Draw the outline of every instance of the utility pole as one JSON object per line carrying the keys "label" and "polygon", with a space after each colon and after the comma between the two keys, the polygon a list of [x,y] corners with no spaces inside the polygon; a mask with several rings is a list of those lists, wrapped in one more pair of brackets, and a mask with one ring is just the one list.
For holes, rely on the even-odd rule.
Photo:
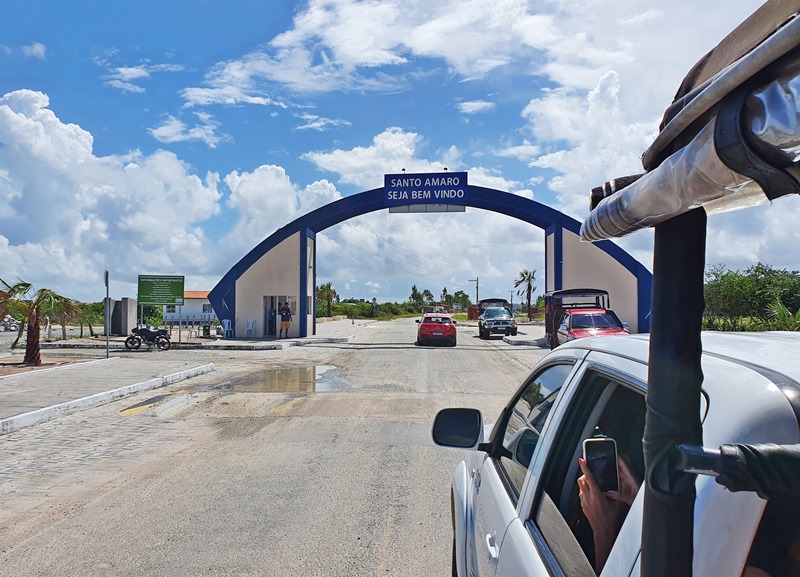
{"label": "utility pole", "polygon": [[476,276],[476,279],[468,279],[467,283],[468,282],[475,282],[476,284],[476,300],[475,304],[477,305],[479,301],[479,278],[480,277]]}
{"label": "utility pole", "polygon": [[508,291],[510,294],[510,302],[512,315],[514,314],[513,303],[513,295],[515,291],[514,290],[510,290]]}

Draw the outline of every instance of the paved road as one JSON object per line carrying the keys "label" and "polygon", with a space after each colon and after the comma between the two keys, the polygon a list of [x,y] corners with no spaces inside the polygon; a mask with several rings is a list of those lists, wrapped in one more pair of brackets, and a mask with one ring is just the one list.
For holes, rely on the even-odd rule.
{"label": "paved road", "polygon": [[[460,325],[459,347],[415,347],[413,319],[357,326],[349,343],[319,343],[273,351],[178,351],[181,359],[215,364],[216,371],[170,386],[0,436],[0,575],[326,575],[435,575],[449,572],[450,540],[448,492],[451,472],[461,453],[433,447],[429,439],[430,422],[438,408],[457,404],[481,407],[490,421],[544,350],[534,346],[513,346],[499,339],[480,341],[474,327]],[[163,392],[173,392],[150,407],[146,401]]]}

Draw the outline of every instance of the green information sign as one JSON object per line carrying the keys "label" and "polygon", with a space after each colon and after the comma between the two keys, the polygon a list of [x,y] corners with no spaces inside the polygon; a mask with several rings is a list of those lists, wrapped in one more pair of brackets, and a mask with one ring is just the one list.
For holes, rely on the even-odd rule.
{"label": "green information sign", "polygon": [[182,306],[184,303],[184,276],[139,275],[138,280],[138,304],[163,305],[175,305]]}

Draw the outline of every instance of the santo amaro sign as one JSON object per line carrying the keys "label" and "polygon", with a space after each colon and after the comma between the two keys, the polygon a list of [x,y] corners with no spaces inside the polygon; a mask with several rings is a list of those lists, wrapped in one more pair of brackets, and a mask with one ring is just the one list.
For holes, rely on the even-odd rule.
{"label": "santo amaro sign", "polygon": [[467,197],[467,172],[442,172],[444,173],[394,174],[386,174],[384,184],[385,205],[390,207],[414,204],[448,204],[463,205]]}

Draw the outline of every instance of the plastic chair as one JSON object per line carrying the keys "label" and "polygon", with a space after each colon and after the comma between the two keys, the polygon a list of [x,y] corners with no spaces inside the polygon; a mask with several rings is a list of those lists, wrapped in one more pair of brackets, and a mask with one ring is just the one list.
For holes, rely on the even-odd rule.
{"label": "plastic chair", "polygon": [[246,338],[249,334],[255,337],[255,320],[249,320],[247,321],[246,322],[246,332],[245,336]]}
{"label": "plastic chair", "polygon": [[231,325],[231,321],[228,319],[224,319],[222,320],[223,330],[223,337],[226,338],[229,336],[232,338],[233,336],[233,330]]}

